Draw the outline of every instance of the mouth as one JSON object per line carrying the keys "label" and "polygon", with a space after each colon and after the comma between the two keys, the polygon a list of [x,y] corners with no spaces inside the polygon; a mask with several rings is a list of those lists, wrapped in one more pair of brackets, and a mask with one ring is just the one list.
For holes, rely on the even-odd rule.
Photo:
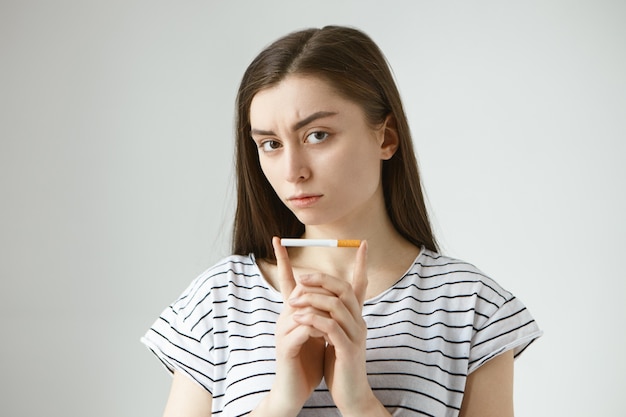
{"label": "mouth", "polygon": [[311,207],[321,199],[323,195],[297,195],[288,198],[287,200],[289,204],[293,207],[298,208],[304,208]]}

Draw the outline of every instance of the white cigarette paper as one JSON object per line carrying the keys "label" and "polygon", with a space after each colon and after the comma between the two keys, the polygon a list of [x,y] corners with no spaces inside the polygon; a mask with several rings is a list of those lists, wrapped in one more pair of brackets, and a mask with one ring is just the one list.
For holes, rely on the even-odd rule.
{"label": "white cigarette paper", "polygon": [[313,246],[324,247],[347,247],[358,248],[361,242],[360,240],[348,239],[332,240],[334,239],[299,239],[281,238],[281,245],[287,247],[309,247]]}

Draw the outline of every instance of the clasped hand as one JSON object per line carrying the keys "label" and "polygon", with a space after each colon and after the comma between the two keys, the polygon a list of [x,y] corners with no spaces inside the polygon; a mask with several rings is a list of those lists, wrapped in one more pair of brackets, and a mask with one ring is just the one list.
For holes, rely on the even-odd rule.
{"label": "clasped hand", "polygon": [[277,358],[277,369],[275,387],[279,386],[284,398],[291,399],[290,408],[299,410],[324,377],[335,404],[344,415],[358,415],[360,410],[373,396],[367,379],[365,355],[365,347],[367,328],[362,316],[362,309],[367,286],[366,263],[367,245],[364,241],[357,251],[355,265],[351,282],[320,273],[301,275],[296,282],[286,249],[280,245],[279,239],[274,238],[273,243],[277,261],[279,283],[285,306],[278,320],[276,334]]}

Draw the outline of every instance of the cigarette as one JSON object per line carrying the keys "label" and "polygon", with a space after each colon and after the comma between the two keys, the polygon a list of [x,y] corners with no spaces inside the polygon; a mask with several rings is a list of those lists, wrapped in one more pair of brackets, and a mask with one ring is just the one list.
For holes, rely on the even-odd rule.
{"label": "cigarette", "polygon": [[287,247],[308,247],[312,246],[329,247],[345,247],[358,248],[361,242],[360,240],[348,239],[339,240],[327,239],[295,239],[281,238],[281,245]]}

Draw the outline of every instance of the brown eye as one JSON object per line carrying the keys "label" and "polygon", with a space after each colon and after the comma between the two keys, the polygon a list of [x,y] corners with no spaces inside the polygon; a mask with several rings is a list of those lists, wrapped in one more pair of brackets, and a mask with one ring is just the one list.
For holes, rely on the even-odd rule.
{"label": "brown eye", "polygon": [[308,135],[306,139],[308,143],[320,143],[324,141],[328,138],[329,134],[326,132],[321,131],[317,131]]}
{"label": "brown eye", "polygon": [[265,152],[272,152],[278,149],[282,146],[280,142],[273,140],[266,140],[261,143],[259,147]]}

